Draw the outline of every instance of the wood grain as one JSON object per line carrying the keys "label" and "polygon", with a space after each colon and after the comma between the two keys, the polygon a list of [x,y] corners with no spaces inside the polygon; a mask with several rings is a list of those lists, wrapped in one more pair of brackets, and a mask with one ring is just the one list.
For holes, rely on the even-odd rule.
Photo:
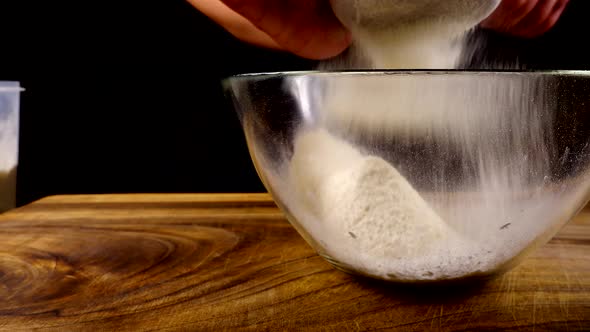
{"label": "wood grain", "polygon": [[336,270],[315,254],[286,221],[267,195],[236,195],[114,195],[50,197],[0,216],[0,331],[13,331],[39,329],[55,331],[128,331],[313,330],[328,331],[377,329],[411,331],[438,330],[452,331],[485,330],[590,331],[590,210],[585,210],[548,244],[536,251],[516,269],[487,283],[438,287],[404,287],[352,277]]}

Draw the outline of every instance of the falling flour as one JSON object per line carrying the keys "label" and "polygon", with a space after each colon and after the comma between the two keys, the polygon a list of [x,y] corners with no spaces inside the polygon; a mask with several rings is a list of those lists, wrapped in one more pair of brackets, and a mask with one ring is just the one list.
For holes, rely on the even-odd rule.
{"label": "falling flour", "polygon": [[[582,193],[566,195],[561,191],[544,188],[522,198],[522,188],[542,187],[537,181],[542,181],[548,152],[540,148],[538,155],[521,160],[523,152],[537,149],[544,138],[536,135],[543,130],[536,119],[527,118],[527,110],[494,113],[494,96],[461,96],[461,84],[474,84],[471,80],[450,85],[452,90],[444,90],[448,83],[440,80],[438,87],[460,106],[440,115],[440,100],[419,89],[412,90],[422,96],[403,96],[409,89],[396,89],[394,84],[413,84],[409,76],[398,82],[387,78],[390,85],[382,84],[377,80],[355,80],[353,76],[351,80],[341,79],[326,85],[323,116],[313,128],[303,129],[297,134],[285,184],[290,188],[289,207],[313,238],[320,242],[323,255],[345,268],[385,279],[409,281],[451,279],[492,271],[506,265],[536,239],[541,237],[548,224],[564,217],[562,210],[553,208],[567,199],[578,200]],[[372,68],[395,69],[457,68],[463,49],[462,36],[496,7],[498,0],[478,1],[332,0],[335,12],[353,32],[355,54],[324,63],[323,69],[349,69],[367,65]],[[411,137],[441,136],[460,147],[463,154],[477,163],[473,181],[474,195],[450,197],[444,189],[426,200],[391,163],[347,141],[344,137],[362,132],[366,136],[382,134],[388,130]],[[517,147],[487,144],[499,131],[524,122],[528,134],[514,130]],[[415,19],[380,21],[384,14],[395,15],[387,9],[405,9],[409,13],[422,4],[432,11]],[[482,112],[473,112],[459,105],[468,105],[469,98],[481,99]],[[534,166],[540,175],[528,183],[516,183],[526,177]],[[422,113],[407,112],[410,107],[420,109]],[[499,159],[485,159],[486,153],[491,156],[504,156]],[[443,16],[435,16],[437,8],[445,11]],[[521,218],[523,223],[510,222],[512,217]],[[537,141],[521,141],[524,136]],[[508,169],[502,163],[506,161],[512,163]],[[500,78],[498,87],[505,86]],[[515,100],[504,100],[508,105]],[[471,136],[474,131],[482,136]],[[285,181],[281,176],[275,182]],[[548,222],[536,222],[542,218]]]}

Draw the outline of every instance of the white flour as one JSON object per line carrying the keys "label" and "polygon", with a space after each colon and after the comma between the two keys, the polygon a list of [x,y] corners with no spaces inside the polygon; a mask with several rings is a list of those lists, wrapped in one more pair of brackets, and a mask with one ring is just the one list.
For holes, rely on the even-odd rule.
{"label": "white flour", "polygon": [[[501,77],[490,93],[489,86],[482,89],[487,95],[464,95],[465,84],[472,86],[475,81],[457,79],[448,82],[444,76],[430,80],[429,86],[421,86],[419,79],[405,76],[398,80],[386,77],[363,80],[351,76],[326,83],[324,106],[317,129],[304,130],[297,135],[285,185],[289,187],[290,208],[314,239],[318,239],[326,255],[348,268],[384,278],[409,281],[455,278],[491,271],[502,267],[535,241],[543,240],[544,231],[557,220],[568,220],[564,212],[584,198],[582,192],[565,193],[565,189],[542,186],[548,170],[548,152],[543,146],[545,124],[551,120],[531,117],[530,107],[547,107],[543,100],[512,109],[523,93],[530,93],[534,86],[521,86],[519,81],[507,86]],[[323,69],[347,69],[367,65],[372,68],[395,69],[449,69],[457,67],[463,48],[461,36],[493,10],[499,1],[460,0],[448,1],[424,0],[331,0],[337,16],[353,31],[355,52],[350,57],[324,63]],[[382,158],[360,150],[330,132],[354,136],[400,136],[409,139],[426,137],[455,146],[464,158],[474,164],[462,166],[464,172],[473,174],[466,185],[472,192],[453,192],[447,188],[448,179],[441,175],[433,192],[423,198],[398,170]],[[414,19],[383,20],[401,9],[414,14]],[[501,131],[511,144],[493,143]]]}

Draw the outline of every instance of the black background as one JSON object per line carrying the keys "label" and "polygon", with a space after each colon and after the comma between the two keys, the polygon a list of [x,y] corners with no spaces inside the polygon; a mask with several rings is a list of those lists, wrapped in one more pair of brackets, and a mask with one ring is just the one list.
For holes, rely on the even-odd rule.
{"label": "black background", "polygon": [[220,80],[229,75],[243,72],[310,68],[311,63],[288,55],[259,49],[240,43],[185,2],[178,0],[156,1],[105,1],[49,2],[18,0],[0,8],[3,40],[0,58],[0,79],[5,80],[19,80],[26,91],[22,94],[20,159],[18,173],[18,202],[23,204],[47,195],[64,193],[143,192],[232,192],[264,190],[251,164],[237,117],[222,95]]}
{"label": "black background", "polygon": [[[0,80],[18,80],[26,90],[22,95],[20,157],[18,173],[18,205],[52,194],[139,192],[255,192],[264,190],[252,166],[237,118],[222,94],[220,80],[234,73],[311,69],[316,63],[284,54],[252,47],[239,42],[182,0],[138,1],[53,1],[3,0],[0,4]],[[557,28],[542,38],[529,42],[482,32],[489,41],[489,49],[470,65],[477,68],[494,59],[512,60],[516,58],[530,68],[589,69],[589,52],[583,49],[589,38],[586,20],[590,1],[573,0]]]}

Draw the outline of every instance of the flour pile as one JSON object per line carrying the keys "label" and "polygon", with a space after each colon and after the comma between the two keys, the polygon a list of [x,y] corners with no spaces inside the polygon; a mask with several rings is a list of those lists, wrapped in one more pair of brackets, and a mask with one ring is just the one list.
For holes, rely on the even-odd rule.
{"label": "flour pile", "polygon": [[[358,250],[372,257],[385,258],[417,257],[428,253],[434,244],[446,238],[451,231],[397,170],[384,160],[375,156],[363,155],[351,145],[333,136],[324,130],[320,129],[302,134],[297,141],[291,163],[290,174],[295,191],[301,193],[302,201],[318,219],[328,221],[329,232],[342,237],[349,237],[357,240]],[[417,241],[407,240],[421,238]]]}

